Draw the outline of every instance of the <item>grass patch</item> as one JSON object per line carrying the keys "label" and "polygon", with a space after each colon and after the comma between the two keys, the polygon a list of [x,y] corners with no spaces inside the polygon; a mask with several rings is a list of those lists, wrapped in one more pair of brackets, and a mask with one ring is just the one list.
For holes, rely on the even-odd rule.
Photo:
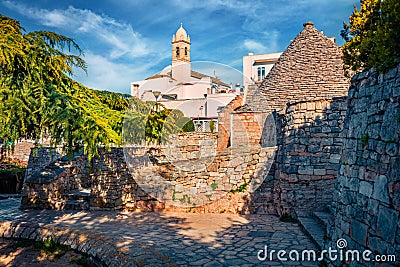
{"label": "grass patch", "polygon": [[364,148],[365,148],[367,143],[369,139],[369,136],[366,132],[365,135],[364,133],[360,139],[361,143],[363,147]]}
{"label": "grass patch", "polygon": [[216,190],[218,188],[218,184],[214,182],[210,185],[212,189],[212,190]]}
{"label": "grass patch", "polygon": [[249,183],[245,182],[236,189],[233,189],[229,191],[234,194],[234,193],[245,192],[247,188],[248,184]]}
{"label": "grass patch", "polygon": [[[44,254],[51,260],[55,260],[60,258],[64,255],[69,251],[73,250],[68,246],[56,243],[51,237],[39,241],[24,239],[15,240],[14,247],[17,248],[19,247],[26,248],[30,247],[34,249],[39,251]],[[75,255],[70,259],[70,263],[74,263],[80,266],[91,267],[97,266],[90,260],[90,258],[88,255],[78,251],[76,251],[71,255]]]}
{"label": "grass patch", "polygon": [[17,240],[15,244],[16,247],[30,247],[30,246],[55,259],[57,259],[63,256],[66,252],[71,250],[71,248],[65,245],[62,245],[57,243],[50,237],[40,241],[28,240],[25,239],[21,240]]}
{"label": "grass patch", "polygon": [[65,245],[62,245],[57,243],[51,238],[45,238],[47,239],[38,242],[33,246],[38,249],[47,255],[52,255],[56,258],[58,258],[65,254],[67,251],[71,250],[71,248]]}
{"label": "grass patch", "polygon": [[183,197],[178,200],[182,203],[192,204],[191,203],[190,197],[186,194],[184,195],[183,196]]}

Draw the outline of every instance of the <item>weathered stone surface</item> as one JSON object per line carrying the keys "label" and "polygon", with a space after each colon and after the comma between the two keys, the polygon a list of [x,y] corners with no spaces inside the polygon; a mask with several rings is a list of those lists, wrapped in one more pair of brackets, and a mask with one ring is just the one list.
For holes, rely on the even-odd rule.
{"label": "weathered stone surface", "polygon": [[[277,125],[283,129],[282,136],[278,136],[278,149],[276,161],[274,167],[277,171],[275,175],[277,186],[276,190],[280,191],[280,198],[276,202],[278,207],[281,207],[279,212],[285,212],[293,214],[294,210],[306,212],[312,210],[324,209],[332,200],[333,187],[340,167],[339,161],[342,155],[342,150],[340,145],[334,145],[337,139],[341,140],[342,136],[342,131],[330,130],[337,125],[342,125],[344,120],[346,108],[346,98],[337,98],[294,103],[287,104],[286,113],[277,115]],[[349,181],[348,186],[358,190],[358,183]],[[304,111],[304,105],[310,108]],[[317,109],[325,106],[324,110]],[[320,131],[321,126],[324,130]],[[310,105],[310,102],[316,103]],[[353,156],[355,162],[355,154]]]}
{"label": "weathered stone surface", "polygon": [[[205,154],[216,150],[216,135],[211,133],[193,133],[180,135],[173,139],[172,143],[165,147],[154,148],[126,147],[125,153],[134,153],[127,165],[123,148],[113,148],[108,152],[102,152],[99,157],[93,159],[88,192],[82,197],[82,201],[88,200],[87,203],[69,199],[81,196],[73,192],[82,188],[87,179],[86,175],[87,160],[83,157],[76,158],[71,165],[59,174],[55,174],[50,183],[34,181],[26,184],[23,196],[23,207],[30,208],[86,209],[97,210],[131,210],[154,211],[166,210],[179,211],[244,213],[256,212],[259,207],[250,204],[251,198],[242,196],[236,193],[243,192],[248,195],[260,186],[269,169],[267,165],[268,161],[273,159],[275,147],[263,149],[260,145],[248,148],[229,148],[217,154]],[[188,150],[192,153],[201,150],[202,158],[186,160]],[[152,177],[156,177],[157,183],[153,183]],[[171,147],[177,151],[170,153]],[[208,171],[208,165],[213,171]],[[222,197],[221,202],[216,200]]]}
{"label": "weathered stone surface", "polygon": [[[365,72],[354,77],[349,90],[347,105],[347,116],[344,122],[343,135],[343,147],[342,166],[339,171],[338,181],[334,198],[336,205],[335,222],[328,232],[328,236],[332,238],[333,242],[327,242],[327,245],[334,245],[334,240],[342,236],[344,224],[351,222],[350,236],[346,237],[349,249],[371,250],[376,254],[400,254],[400,238],[396,238],[396,233],[400,232],[400,222],[399,218],[400,206],[400,162],[399,158],[400,134],[400,122],[399,118],[400,96],[393,93],[399,90],[400,84],[393,81],[400,78],[400,72],[392,70],[388,76],[380,75],[373,71]],[[359,188],[352,187],[351,184],[354,179],[359,181]],[[335,262],[335,266],[340,266],[340,262]],[[399,262],[389,263],[398,266]]]}
{"label": "weathered stone surface", "polygon": [[389,199],[388,188],[387,180],[386,176],[382,175],[377,175],[374,182],[373,198],[377,200],[385,203],[389,203]]}
{"label": "weathered stone surface", "polygon": [[361,245],[366,246],[367,238],[367,233],[368,227],[366,224],[362,223],[355,219],[354,218],[351,222],[351,232],[350,234],[352,239],[354,240]]}
{"label": "weathered stone surface", "polygon": [[378,214],[377,229],[377,235],[383,238],[383,239],[391,244],[394,242],[395,234],[397,226],[399,219],[398,217],[399,215],[398,211],[392,210],[394,209],[383,207],[385,206],[380,206]]}
{"label": "weathered stone surface", "polygon": [[[273,110],[284,110],[287,102],[293,102],[304,101],[300,108],[305,111],[312,111],[324,109],[335,109],[340,107],[330,107],[312,100],[321,99],[327,99],[338,96],[346,96],[349,84],[349,80],[345,77],[343,69],[343,64],[339,47],[311,24],[307,24],[280,57],[278,61],[262,83],[258,90],[259,94],[254,97],[250,97],[248,101],[249,105],[256,110],[262,111]],[[256,92],[251,92],[248,94],[251,96]],[[324,128],[329,132],[332,128]]]}
{"label": "weathered stone surface", "polygon": [[359,193],[364,195],[368,197],[371,197],[373,189],[373,185],[371,183],[363,181],[360,182]]}

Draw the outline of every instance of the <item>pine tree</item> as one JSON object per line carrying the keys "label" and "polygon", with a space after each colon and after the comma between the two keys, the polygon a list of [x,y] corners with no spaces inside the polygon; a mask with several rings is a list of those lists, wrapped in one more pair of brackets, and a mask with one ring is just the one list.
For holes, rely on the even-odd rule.
{"label": "pine tree", "polygon": [[374,68],[383,72],[391,68],[400,62],[400,2],[397,0],[361,0],[359,11],[355,5],[354,10],[349,19],[349,23],[344,23],[344,27],[341,33],[346,42],[343,47],[343,56],[345,67],[349,74],[353,72],[358,72]]}

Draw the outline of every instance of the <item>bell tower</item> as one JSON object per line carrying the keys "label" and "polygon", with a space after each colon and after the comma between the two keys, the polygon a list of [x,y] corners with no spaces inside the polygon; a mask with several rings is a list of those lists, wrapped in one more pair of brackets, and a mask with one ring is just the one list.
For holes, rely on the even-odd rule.
{"label": "bell tower", "polygon": [[181,62],[190,62],[190,44],[191,46],[190,38],[186,31],[183,27],[181,22],[180,27],[176,33],[172,38],[172,63]]}
{"label": "bell tower", "polygon": [[176,33],[172,38],[172,77],[179,82],[185,83],[190,82],[191,78],[190,50],[190,44],[191,46],[190,38],[187,34],[181,23],[179,28]]}

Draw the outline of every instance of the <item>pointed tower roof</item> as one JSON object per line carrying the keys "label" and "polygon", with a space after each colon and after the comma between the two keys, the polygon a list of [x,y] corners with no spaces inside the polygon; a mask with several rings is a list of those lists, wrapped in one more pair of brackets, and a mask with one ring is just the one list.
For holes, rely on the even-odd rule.
{"label": "pointed tower roof", "polygon": [[172,42],[185,41],[190,43],[190,38],[186,31],[183,27],[182,23],[180,23],[180,26],[178,30],[177,30],[175,35],[173,35],[173,37]]}
{"label": "pointed tower roof", "polygon": [[349,80],[344,76],[342,56],[340,48],[329,38],[315,28],[312,22],[307,22],[303,24],[304,28],[282,54],[277,62],[263,81],[259,88],[254,92],[249,92],[249,104],[256,109],[264,110],[268,108],[279,110],[286,108],[286,103],[310,100],[325,99],[334,97],[347,95],[347,91],[349,86]]}

